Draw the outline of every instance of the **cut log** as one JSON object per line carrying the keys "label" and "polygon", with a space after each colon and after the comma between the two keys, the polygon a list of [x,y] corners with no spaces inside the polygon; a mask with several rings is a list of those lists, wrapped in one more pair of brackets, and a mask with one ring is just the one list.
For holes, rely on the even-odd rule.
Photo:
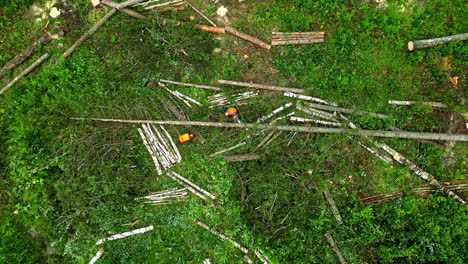
{"label": "cut log", "polygon": [[218,83],[244,87],[254,88],[261,89],[277,91],[284,92],[303,93],[305,91],[301,89],[284,87],[268,85],[251,83],[241,82],[226,80],[218,80]]}
{"label": "cut log", "polygon": [[104,0],[102,2],[107,5],[112,7],[116,9],[122,9],[129,6],[134,5],[143,2],[148,0],[129,0],[125,2],[120,3],[116,3],[111,1],[105,1],[109,3],[104,3]]}
{"label": "cut log", "polygon": [[338,224],[343,224],[343,222],[341,216],[333,198],[331,194],[328,189],[323,192],[323,193],[331,209],[336,220]]}
{"label": "cut log", "polygon": [[381,148],[391,155],[395,160],[401,164],[406,166],[418,176],[422,179],[426,181],[431,185],[437,188],[448,196],[453,197],[459,202],[463,204],[467,203],[459,196],[445,187],[442,183],[435,179],[435,177],[428,173],[429,172],[424,171],[411,161],[387,145],[385,144],[380,144],[380,148]]}
{"label": "cut log", "polygon": [[103,256],[104,249],[102,248],[98,250],[96,254],[91,260],[88,264],[95,264],[100,257],[101,259],[102,254]]}
{"label": "cut log", "polygon": [[242,154],[236,155],[224,156],[224,159],[229,162],[239,162],[256,160],[260,159],[260,156],[252,153],[253,154]]}
{"label": "cut log", "polygon": [[68,49],[63,53],[61,57],[63,58],[67,58],[70,54],[74,52],[75,49],[85,41],[93,34],[106,22],[118,11],[114,8],[110,11],[102,18],[97,22],[84,34]]}
{"label": "cut log", "polygon": [[41,36],[41,37],[25,50],[12,59],[3,66],[0,70],[0,77],[1,77],[6,74],[7,71],[13,69],[24,61],[32,55],[37,47],[51,40],[52,39],[51,35],[47,32]]}
{"label": "cut log", "polygon": [[389,116],[387,115],[375,113],[364,111],[346,108],[330,106],[312,103],[306,102],[305,105],[313,108],[330,111],[334,111],[344,113],[354,114],[361,115],[369,115],[374,117],[383,118],[388,118]]}
{"label": "cut log", "polygon": [[211,122],[191,121],[158,120],[135,120],[115,119],[93,118],[69,118],[73,120],[85,120],[105,122],[128,123],[144,123],[166,125],[198,126],[213,127],[240,128],[244,129],[248,128],[264,130],[274,130],[289,131],[311,133],[338,133],[343,134],[348,133],[354,135],[364,136],[385,137],[400,138],[437,140],[462,141],[468,141],[468,134],[445,134],[441,133],[419,132],[397,131],[368,130],[358,129],[335,128],[315,127],[291,126],[283,126],[263,124],[253,123],[244,123],[240,124],[236,123]]}
{"label": "cut log", "polygon": [[257,256],[262,263],[263,264],[268,264],[270,263],[269,260],[263,253],[260,249],[255,249],[257,250],[254,250],[255,255]]}
{"label": "cut log", "polygon": [[217,87],[202,85],[187,83],[173,81],[160,79],[159,82],[172,84],[184,86],[191,87],[199,88],[203,89],[214,90],[221,90],[221,88]]}
{"label": "cut log", "polygon": [[272,36],[322,36],[326,33],[324,32],[314,32],[310,31],[312,32],[272,32]]}
{"label": "cut log", "polygon": [[49,55],[50,54],[46,53],[43,55],[37,60],[22,72],[11,81],[4,87],[0,90],[0,95],[4,93],[5,92],[23,77],[30,73],[32,71],[39,65],[49,57]]}
{"label": "cut log", "polygon": [[282,111],[287,108],[292,106],[292,103],[286,103],[286,104],[274,110],[269,114],[266,116],[262,117],[257,120],[257,123],[259,123],[267,120],[272,117],[276,114]]}
{"label": "cut log", "polygon": [[175,177],[182,181],[187,185],[195,189],[201,193],[209,197],[214,200],[216,199],[216,197],[207,191],[183,177],[177,173],[173,172],[174,171],[169,171],[168,174],[170,174]]}
{"label": "cut log", "polygon": [[319,124],[332,126],[339,127],[341,126],[341,124],[337,122],[333,122],[320,120],[316,119],[305,118],[293,116],[291,116],[290,119],[292,121],[300,122],[305,123],[314,123]]}
{"label": "cut log", "polygon": [[215,156],[219,155],[232,150],[242,146],[246,144],[246,142],[242,142],[238,144],[226,149],[224,149],[220,151],[214,153],[208,156],[210,158],[214,157]]}
{"label": "cut log", "polygon": [[320,43],[324,42],[324,39],[322,38],[315,39],[313,38],[311,39],[301,39],[283,40],[272,40],[271,44],[272,46],[283,45],[290,45],[305,44],[309,44]]}
{"label": "cut log", "polygon": [[130,236],[136,235],[137,234],[141,234],[150,231],[154,229],[153,226],[149,226],[143,228],[137,229],[119,234],[114,235],[107,238],[101,239],[96,242],[96,245],[99,245],[107,241],[110,241],[123,238]]}
{"label": "cut log", "polygon": [[408,42],[408,47],[409,51],[412,51],[418,49],[426,48],[448,43],[453,41],[462,40],[462,41],[468,39],[468,33],[463,33],[465,34],[461,34],[449,36],[439,38],[420,40],[412,41]]}
{"label": "cut log", "polygon": [[185,0],[186,3],[198,14],[214,27],[217,27],[217,25],[211,20],[202,12],[191,3],[189,1]]}
{"label": "cut log", "polygon": [[296,109],[301,111],[311,116],[313,116],[328,120],[337,121],[333,115],[327,112],[310,108],[306,108],[300,105],[298,105],[297,104]]}
{"label": "cut log", "polygon": [[[399,105],[412,105],[418,103],[415,101],[404,101],[394,100],[390,100],[389,99],[388,104]],[[447,108],[447,105],[443,103],[437,102],[422,102],[423,105],[426,105],[434,107]]]}
{"label": "cut log", "polygon": [[[118,10],[122,12],[123,12],[132,17],[139,19],[146,19],[147,17],[143,15],[142,14],[137,12],[130,9],[124,8],[122,8]],[[102,3],[108,6],[114,7],[118,5],[118,3],[113,2],[115,1],[107,0],[103,0]]]}
{"label": "cut log", "polygon": [[261,47],[265,49],[269,50],[271,49],[271,45],[264,42],[258,39],[241,32],[229,26],[226,26],[225,29],[227,32],[233,35],[248,41]]}
{"label": "cut log", "polygon": [[283,95],[285,96],[299,99],[304,100],[317,102],[323,104],[335,106],[339,106],[337,104],[328,102],[329,101],[318,98],[304,95],[303,95],[290,92],[285,92]]}
{"label": "cut log", "polygon": [[196,220],[195,223],[215,235],[224,240],[228,241],[236,247],[246,254],[249,252],[247,248],[244,247],[230,238],[219,232],[215,230],[211,227],[204,223],[198,220]]}
{"label": "cut log", "polygon": [[332,237],[330,233],[327,232],[324,236],[327,242],[330,246],[333,251],[337,257],[340,263],[341,264],[347,264],[347,262],[344,258],[340,251],[336,245],[335,242]]}
{"label": "cut log", "polygon": [[149,5],[150,3],[154,3],[152,2],[147,2],[139,4],[137,5],[141,5],[145,6],[143,10],[157,9],[157,12],[162,12],[170,10],[176,10],[174,11],[180,10],[184,10],[187,4],[185,1],[181,0],[171,0],[173,1],[169,1],[158,4],[153,5]]}

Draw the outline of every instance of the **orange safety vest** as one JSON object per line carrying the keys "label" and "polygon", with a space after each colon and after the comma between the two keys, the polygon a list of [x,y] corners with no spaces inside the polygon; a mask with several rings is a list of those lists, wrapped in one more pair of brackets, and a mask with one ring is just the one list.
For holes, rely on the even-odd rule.
{"label": "orange safety vest", "polygon": [[230,108],[226,111],[225,115],[227,116],[231,116],[236,114],[237,112],[238,111],[234,108]]}
{"label": "orange safety vest", "polygon": [[190,136],[187,132],[186,134],[180,135],[179,138],[178,137],[180,143],[184,143],[191,140]]}

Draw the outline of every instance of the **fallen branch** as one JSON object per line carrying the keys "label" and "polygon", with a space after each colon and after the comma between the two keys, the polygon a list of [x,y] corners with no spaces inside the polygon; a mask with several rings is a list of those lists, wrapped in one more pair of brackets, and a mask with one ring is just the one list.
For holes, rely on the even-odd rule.
{"label": "fallen branch", "polygon": [[321,43],[325,42],[323,38],[319,38],[317,39],[311,38],[313,39],[302,39],[284,40],[272,40],[271,44],[272,46],[285,45],[307,44]]}
{"label": "fallen branch", "polygon": [[[116,3],[111,1],[103,1],[103,3],[105,4],[110,6],[116,9],[122,9],[129,6],[134,5],[148,0],[128,0],[128,1],[120,3]],[[106,3],[104,3],[104,2],[108,2]]]}
{"label": "fallen branch", "polygon": [[[97,22],[84,34],[70,47],[63,53],[61,57],[63,58],[67,58],[70,54],[74,52],[75,49],[85,41],[93,34],[108,20],[118,11],[114,8],[110,11],[102,18]],[[124,3],[131,2],[129,1],[128,1]]]}
{"label": "fallen branch", "polygon": [[234,245],[236,247],[246,254],[249,252],[247,248],[244,247],[230,238],[219,232],[215,230],[211,227],[204,223],[198,220],[196,220],[195,223],[215,235],[224,240],[228,241]]}
{"label": "fallen branch", "polygon": [[341,216],[333,198],[331,194],[328,189],[323,192],[323,193],[331,209],[336,220],[338,224],[343,224],[343,222]]}
{"label": "fallen branch", "polygon": [[283,95],[288,97],[295,98],[303,100],[318,102],[319,103],[329,105],[338,106],[337,104],[328,102],[329,101],[318,98],[304,95],[303,95],[290,92],[285,92]]}
{"label": "fallen branch", "polygon": [[258,154],[244,154],[236,155],[224,156],[224,159],[229,162],[237,162],[250,161],[260,159],[260,156],[256,155]]}
{"label": "fallen branch", "polygon": [[88,264],[95,264],[100,257],[101,259],[102,254],[103,256],[104,249],[102,248],[98,250],[96,254],[91,260]]}
{"label": "fallen branch", "polygon": [[213,90],[221,90],[221,88],[217,87],[202,85],[187,83],[178,82],[174,81],[160,79],[159,82],[172,84],[185,86],[189,87],[193,87],[197,88]]}
{"label": "fallen branch", "polygon": [[93,118],[70,118],[73,120],[86,120],[106,122],[127,123],[137,123],[141,124],[144,123],[166,125],[198,126],[211,127],[241,128],[243,129],[248,128],[264,130],[275,130],[301,132],[312,133],[338,133],[343,134],[348,133],[352,135],[366,136],[383,137],[418,139],[443,140],[456,141],[468,141],[468,135],[464,134],[446,134],[440,133],[420,132],[398,131],[367,130],[359,129],[334,128],[316,127],[290,126],[286,126],[251,123],[234,123],[212,122],[190,121],[157,120],[135,120],[115,119]]}
{"label": "fallen branch", "polygon": [[101,239],[96,242],[96,245],[99,245],[107,241],[110,241],[123,238],[130,236],[137,235],[135,234],[140,234],[153,230],[153,226],[150,226],[138,229],[137,229],[119,234],[114,235],[107,238]]}
{"label": "fallen branch", "polygon": [[258,39],[241,32],[237,31],[237,30],[229,26],[226,26],[225,29],[228,33],[232,33],[231,34],[248,41],[259,46],[268,50],[270,50],[271,49],[271,45],[264,42]]}
{"label": "fallen branch", "polygon": [[207,191],[193,183],[187,179],[176,173],[172,171],[169,171],[168,174],[170,174],[182,181],[186,184],[192,187],[201,193],[202,193],[207,196],[214,200],[216,199],[216,197]]}
{"label": "fallen branch", "polygon": [[13,69],[24,61],[32,55],[37,47],[51,40],[52,39],[51,35],[47,32],[46,31],[41,37],[25,50],[16,56],[4,65],[0,70],[0,76],[1,78],[4,74],[5,76],[6,71]]}
{"label": "fallen branch", "polygon": [[147,138],[142,129],[139,128],[138,131],[142,139],[144,144],[151,156],[155,165],[157,172],[158,175],[161,175],[162,173],[161,167],[158,160],[156,155],[153,150],[150,146]]}
{"label": "fallen branch", "polygon": [[254,252],[255,254],[263,264],[268,264],[270,263],[268,258],[265,256],[264,256],[263,252],[259,249],[258,249],[254,250]]}
{"label": "fallen branch", "polygon": [[158,12],[163,12],[169,10],[183,10],[187,4],[185,1],[181,0],[172,0],[174,1],[169,1],[162,3],[148,6],[148,4],[152,3],[153,2],[148,2],[140,4],[137,5],[145,5],[144,10],[157,9]]}
{"label": "fallen branch", "polygon": [[406,166],[418,176],[422,179],[426,181],[431,185],[437,188],[441,191],[447,195],[455,198],[459,202],[463,204],[467,203],[459,196],[453,192],[448,189],[430,174],[428,172],[424,171],[415,164],[399,153],[387,145],[383,144],[379,144],[380,148],[381,148],[391,155],[395,160],[401,164]]}
{"label": "fallen branch", "polygon": [[408,47],[409,51],[412,51],[418,49],[426,48],[448,43],[453,41],[462,40],[462,41],[468,39],[468,33],[463,33],[465,34],[461,34],[449,36],[439,38],[420,40],[412,41],[408,42]]}
{"label": "fallen branch", "polygon": [[300,105],[298,105],[297,104],[296,109],[301,111],[311,116],[313,116],[328,120],[337,121],[333,115],[327,112],[310,108],[306,108]]}
{"label": "fallen branch", "polygon": [[275,133],[277,131],[272,130],[274,131],[270,131],[270,133],[258,144],[256,148],[258,149],[262,147]]}
{"label": "fallen branch", "polygon": [[[390,100],[389,99],[388,104],[399,105],[412,105],[418,103],[415,101],[404,101],[394,100]],[[437,102],[422,102],[423,105],[428,105],[434,107],[447,108],[447,105],[443,103]]]}
{"label": "fallen branch", "polygon": [[238,144],[229,148],[225,149],[222,150],[214,153],[208,156],[210,158],[214,157],[215,156],[219,155],[232,150],[242,146],[246,144],[246,142],[242,142]]}
{"label": "fallen branch", "polygon": [[290,119],[292,121],[307,123],[315,123],[325,125],[334,126],[338,127],[342,125],[341,124],[337,122],[333,122],[320,120],[316,119],[305,118],[293,116],[291,116]]}
{"label": "fallen branch", "polygon": [[267,120],[272,117],[276,114],[282,111],[287,108],[292,106],[292,103],[286,103],[286,104],[272,111],[269,115],[260,118],[255,122],[259,123]]}
{"label": "fallen branch", "polygon": [[305,104],[310,107],[323,110],[340,112],[343,113],[355,114],[360,115],[369,115],[374,117],[383,118],[388,118],[389,116],[387,115],[375,113],[364,111],[346,108],[331,106],[324,105],[306,102]]}
{"label": "fallen branch", "polygon": [[202,200],[207,201],[209,200],[204,196],[204,195],[188,184],[181,180],[175,176],[169,173],[166,174],[166,175],[171,178],[178,183],[186,188],[191,192],[201,198]]}
{"label": "fallen branch", "polygon": [[[122,8],[118,10],[122,12],[123,12],[132,17],[139,19],[146,19],[147,17],[137,12],[130,9],[124,8]],[[104,0],[100,2],[108,6],[114,7],[118,5],[118,4],[112,1],[108,0]]]}
{"label": "fallen branch", "polygon": [[233,81],[225,80],[218,80],[218,83],[232,85],[244,87],[254,88],[261,89],[277,91],[286,92],[300,93],[304,93],[304,90],[301,89],[284,87],[267,85],[262,84],[258,84],[242,82]]}
{"label": "fallen branch", "polygon": [[198,14],[214,27],[217,27],[217,25],[198,9],[191,3],[189,1],[185,0],[186,3]]}
{"label": "fallen branch", "polygon": [[340,263],[343,264],[347,264],[347,262],[344,258],[340,251],[337,247],[334,240],[333,239],[330,233],[327,232],[324,236],[327,242],[330,246],[333,251],[337,257]]}
{"label": "fallen branch", "polygon": [[5,92],[23,77],[30,73],[32,71],[39,65],[49,57],[49,55],[50,54],[46,53],[43,55],[37,60],[22,72],[11,81],[4,87],[0,90],[0,95],[4,93]]}

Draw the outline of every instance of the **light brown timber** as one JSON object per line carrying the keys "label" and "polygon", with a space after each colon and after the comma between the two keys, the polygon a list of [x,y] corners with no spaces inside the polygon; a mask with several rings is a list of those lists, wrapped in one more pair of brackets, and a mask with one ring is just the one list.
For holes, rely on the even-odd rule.
{"label": "light brown timber", "polygon": [[463,33],[465,34],[461,34],[443,37],[431,39],[417,40],[408,42],[408,47],[409,51],[436,46],[439,45],[448,43],[454,41],[459,40],[463,40],[461,41],[468,39],[468,33]]}
{"label": "light brown timber", "polygon": [[244,154],[236,155],[224,156],[224,159],[229,162],[239,162],[256,160],[260,159],[260,156],[256,154],[252,153],[250,154]]}
{"label": "light brown timber", "polygon": [[134,120],[116,119],[94,118],[70,118],[73,120],[85,120],[106,122],[129,123],[139,123],[137,124],[145,123],[165,125],[163,124],[171,125],[194,126],[216,127],[239,128],[248,128],[264,130],[274,130],[289,131],[311,133],[337,133],[363,136],[386,137],[417,139],[464,141],[468,141],[468,134],[448,134],[424,132],[392,131],[372,130],[354,129],[338,128],[316,127],[292,126],[275,125],[252,123],[234,123],[212,122],[190,121],[158,120]]}
{"label": "light brown timber", "polygon": [[251,83],[241,82],[226,80],[218,80],[218,83],[245,87],[261,89],[278,91],[285,92],[299,93],[301,94],[305,93],[303,89],[293,88],[284,87],[268,85]]}
{"label": "light brown timber", "polygon": [[238,37],[246,40],[250,42],[268,50],[270,50],[271,49],[271,45],[264,42],[258,39],[241,32],[229,26],[225,26],[225,30],[229,33]]}
{"label": "light brown timber", "polygon": [[272,46],[283,45],[288,45],[305,44],[309,44],[320,43],[324,42],[324,40],[323,38],[320,38],[316,39],[302,39],[284,40],[272,40],[271,44]]}

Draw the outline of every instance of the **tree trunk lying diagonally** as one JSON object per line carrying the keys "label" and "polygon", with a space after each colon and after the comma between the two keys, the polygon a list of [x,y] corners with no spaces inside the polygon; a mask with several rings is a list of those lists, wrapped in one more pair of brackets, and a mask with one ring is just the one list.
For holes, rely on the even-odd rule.
{"label": "tree trunk lying diagonally", "polygon": [[412,51],[418,49],[426,48],[448,43],[453,41],[460,40],[464,40],[468,39],[468,33],[463,33],[465,34],[461,34],[432,39],[418,40],[408,42],[408,47],[409,51]]}

